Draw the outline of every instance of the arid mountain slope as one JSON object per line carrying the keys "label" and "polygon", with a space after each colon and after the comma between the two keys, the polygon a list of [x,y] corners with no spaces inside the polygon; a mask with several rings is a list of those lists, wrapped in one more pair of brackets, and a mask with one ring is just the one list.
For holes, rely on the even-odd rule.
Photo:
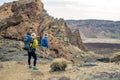
{"label": "arid mountain slope", "polygon": [[69,27],[70,27],[72,31],[76,30],[80,30],[82,38],[109,38],[116,39],[120,39],[120,21],[116,21],[104,20],[66,20],[66,22],[68,26]]}

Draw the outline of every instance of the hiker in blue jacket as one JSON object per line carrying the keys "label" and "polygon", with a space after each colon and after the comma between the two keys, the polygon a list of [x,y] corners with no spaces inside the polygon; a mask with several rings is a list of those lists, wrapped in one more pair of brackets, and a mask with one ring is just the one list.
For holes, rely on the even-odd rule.
{"label": "hiker in blue jacket", "polygon": [[27,34],[24,39],[24,43],[25,45],[29,45],[33,40],[30,33],[28,31]]}
{"label": "hiker in blue jacket", "polygon": [[45,34],[41,41],[41,44],[40,45],[42,46],[44,53],[43,52],[43,57],[45,57],[45,54],[47,56],[48,42],[47,34]]}
{"label": "hiker in blue jacket", "polygon": [[30,33],[28,31],[27,34],[24,39],[24,45],[23,49],[28,51],[29,49],[29,45],[32,41],[33,43],[33,40]]}

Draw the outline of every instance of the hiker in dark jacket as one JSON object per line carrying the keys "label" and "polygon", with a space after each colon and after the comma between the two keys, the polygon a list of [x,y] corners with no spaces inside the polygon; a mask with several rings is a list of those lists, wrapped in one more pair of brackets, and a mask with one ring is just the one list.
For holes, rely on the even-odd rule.
{"label": "hiker in dark jacket", "polygon": [[45,54],[47,56],[48,42],[47,34],[45,34],[41,41],[41,44],[40,45],[42,46],[44,53],[43,52],[43,57],[45,57]]}

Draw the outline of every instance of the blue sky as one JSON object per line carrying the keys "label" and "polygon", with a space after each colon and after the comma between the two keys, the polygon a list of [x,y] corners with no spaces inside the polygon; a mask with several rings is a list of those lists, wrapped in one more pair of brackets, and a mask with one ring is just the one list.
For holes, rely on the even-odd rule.
{"label": "blue sky", "polygon": [[[97,19],[112,20],[120,20],[120,0],[40,0],[44,3],[44,7],[50,15],[56,18],[57,16],[57,18],[72,19]],[[0,4],[2,4],[4,2],[14,1],[12,0],[0,0]]]}

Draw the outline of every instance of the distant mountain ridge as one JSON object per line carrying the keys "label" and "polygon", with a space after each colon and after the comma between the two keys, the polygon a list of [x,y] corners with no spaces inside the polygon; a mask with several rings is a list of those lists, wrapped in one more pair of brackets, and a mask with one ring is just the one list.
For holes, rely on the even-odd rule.
{"label": "distant mountain ridge", "polygon": [[120,21],[105,20],[99,20],[93,19],[89,19],[87,20],[66,20],[67,25],[71,28],[72,31],[76,30],[80,30],[81,32],[82,39],[83,38],[109,38],[116,39],[120,39]]}

